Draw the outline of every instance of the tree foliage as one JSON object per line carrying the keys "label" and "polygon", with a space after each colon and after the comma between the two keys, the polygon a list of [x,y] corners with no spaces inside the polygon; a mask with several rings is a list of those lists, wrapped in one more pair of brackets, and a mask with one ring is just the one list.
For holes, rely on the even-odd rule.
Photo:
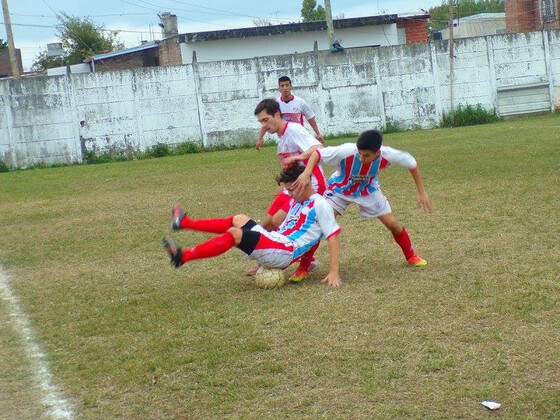
{"label": "tree foliage", "polygon": [[44,70],[48,68],[81,63],[94,55],[123,49],[124,45],[116,39],[117,33],[110,33],[106,34],[103,25],[97,25],[88,18],[83,18],[72,16],[63,13],[58,16],[57,34],[62,43],[64,52],[62,57],[49,57],[47,51],[40,53],[32,67],[33,70]]}
{"label": "tree foliage", "polygon": [[0,38],[0,50],[7,50],[8,48],[8,42],[3,40],[3,39]]}
{"label": "tree foliage", "polygon": [[[504,0],[458,0],[454,9],[454,17],[456,18],[465,17],[480,13],[485,13],[504,12]],[[449,4],[447,1],[443,0],[441,5],[436,7],[430,8],[428,12],[431,16],[430,20],[432,29],[436,30],[449,26]]]}
{"label": "tree foliage", "polygon": [[301,14],[303,22],[308,22],[320,20],[325,20],[326,14],[324,7],[321,5],[317,5],[316,0],[303,0]]}

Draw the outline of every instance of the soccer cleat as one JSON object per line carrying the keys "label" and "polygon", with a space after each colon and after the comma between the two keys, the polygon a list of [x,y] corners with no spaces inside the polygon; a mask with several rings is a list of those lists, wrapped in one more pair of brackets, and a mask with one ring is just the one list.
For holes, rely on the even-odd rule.
{"label": "soccer cleat", "polygon": [[185,215],[184,211],[178,203],[175,203],[172,208],[172,229],[175,230],[180,230],[181,228],[181,221]]}
{"label": "soccer cleat", "polygon": [[407,262],[408,264],[416,267],[420,267],[425,266],[428,264],[427,261],[426,261],[417,255],[415,254],[407,260]]}
{"label": "soccer cleat", "polygon": [[260,267],[261,266],[257,265],[246,271],[245,275],[248,276],[255,276]]}
{"label": "soccer cleat", "polygon": [[184,264],[181,262],[182,255],[182,248],[178,247],[176,243],[170,238],[164,237],[163,240],[163,246],[167,252],[171,259],[171,263],[177,268]]}
{"label": "soccer cleat", "polygon": [[306,270],[303,268],[299,267],[290,275],[289,280],[290,281],[296,283],[298,283],[304,280],[308,275],[310,273],[314,271],[318,268],[319,264],[317,260],[313,258],[310,264],[308,269]]}

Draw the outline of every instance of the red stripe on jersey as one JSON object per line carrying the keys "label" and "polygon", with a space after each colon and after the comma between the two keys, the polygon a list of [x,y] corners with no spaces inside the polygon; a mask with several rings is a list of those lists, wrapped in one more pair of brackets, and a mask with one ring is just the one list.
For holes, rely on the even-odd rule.
{"label": "red stripe on jersey", "polygon": [[379,168],[379,172],[380,171],[384,169],[388,166],[389,162],[384,158],[382,156],[381,161]]}
{"label": "red stripe on jersey", "polygon": [[[372,166],[372,162],[371,162],[367,164],[361,164],[361,167],[358,174],[359,176],[363,176],[367,175]],[[351,195],[357,191],[361,185],[361,182],[357,182],[359,183],[354,183],[351,188],[350,188],[346,191],[345,192],[346,195]]]}
{"label": "red stripe on jersey", "polygon": [[[282,235],[287,236],[288,236],[294,232],[298,231],[305,222],[306,222],[307,218],[306,216],[302,215],[303,207],[300,211],[298,215],[298,218],[296,222],[293,227],[287,229],[282,231]],[[312,208],[314,204],[314,200],[313,200],[308,203],[309,208]]]}
{"label": "red stripe on jersey", "polygon": [[339,187],[339,188],[347,184],[350,176],[354,160],[354,156],[347,157],[349,158],[344,159],[346,164],[345,173],[344,172],[344,177],[341,181],[337,183],[333,183],[330,187],[332,189]]}
{"label": "red stripe on jersey", "polygon": [[341,232],[341,228],[338,228],[337,230],[327,237],[327,240],[331,238],[336,235],[337,235]]}
{"label": "red stripe on jersey", "polygon": [[259,240],[256,245],[254,249],[276,249],[285,250],[293,253],[293,245],[290,245],[275,241],[269,238],[265,234],[261,234]]}
{"label": "red stripe on jersey", "polygon": [[284,135],[288,127],[289,122],[286,122],[286,123],[282,132],[281,135],[282,136]]}

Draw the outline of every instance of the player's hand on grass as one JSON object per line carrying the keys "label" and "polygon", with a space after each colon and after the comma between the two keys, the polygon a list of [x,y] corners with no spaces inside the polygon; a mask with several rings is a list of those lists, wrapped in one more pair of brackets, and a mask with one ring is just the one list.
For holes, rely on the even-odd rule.
{"label": "player's hand on grass", "polygon": [[264,141],[263,138],[260,138],[256,140],[255,146],[256,150],[260,150],[262,147]]}
{"label": "player's hand on grass", "polygon": [[336,287],[340,287],[342,283],[340,277],[338,273],[333,273],[329,272],[327,276],[321,282],[321,283],[330,285],[331,286]]}
{"label": "player's hand on grass", "polygon": [[420,192],[418,195],[418,204],[420,208],[426,212],[431,213],[433,210],[433,206],[431,201],[429,197],[426,193],[421,194]]}

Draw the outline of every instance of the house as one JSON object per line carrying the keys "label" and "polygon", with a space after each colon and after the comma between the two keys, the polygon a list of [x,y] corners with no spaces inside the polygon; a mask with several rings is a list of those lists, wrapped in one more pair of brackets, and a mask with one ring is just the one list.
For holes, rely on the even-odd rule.
{"label": "house", "polygon": [[[194,53],[198,62],[242,59],[260,56],[312,52],[317,44],[318,50],[329,50],[326,31],[326,21],[315,21],[275,25],[271,25],[225,30],[179,34],[159,41],[159,61],[162,66],[186,64],[192,64]],[[393,14],[390,15],[371,16],[333,20],[335,37],[344,48],[421,43],[428,40],[428,14],[400,16]]]}
{"label": "house", "polygon": [[91,72],[97,72],[117,70],[132,68],[158,66],[159,62],[158,46],[157,43],[147,43],[138,46],[108,53],[96,55],[85,61],[90,64]]}
{"label": "house", "polygon": [[[502,34],[506,33],[506,15],[503,13],[482,13],[473,15],[466,17],[454,19],[453,24],[454,24],[453,33],[454,38],[462,38],[491,35]],[[448,27],[437,31],[441,33],[441,39],[449,39],[449,34],[450,30]]]}
{"label": "house", "polygon": [[[0,50],[0,77],[9,77],[13,76],[10,61],[9,53],[8,49]],[[15,50],[16,63],[18,67],[20,76],[23,74],[23,67],[22,63],[21,50],[16,48]]]}
{"label": "house", "polygon": [[560,0],[505,0],[504,4],[506,19],[507,33],[527,32],[545,29],[560,29],[560,23],[558,11],[560,5]]}

